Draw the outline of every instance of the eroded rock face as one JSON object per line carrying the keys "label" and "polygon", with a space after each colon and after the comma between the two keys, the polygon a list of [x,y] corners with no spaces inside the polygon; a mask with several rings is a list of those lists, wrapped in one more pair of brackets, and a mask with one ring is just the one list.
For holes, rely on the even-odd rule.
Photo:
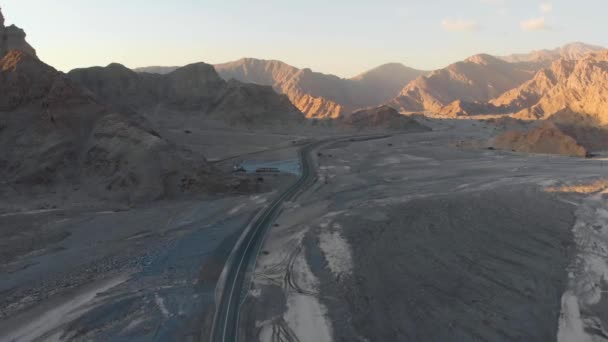
{"label": "eroded rock face", "polygon": [[26,36],[25,32],[21,29],[14,25],[8,26],[10,27],[5,27],[5,20],[0,8],[0,58],[7,54],[10,50],[19,50],[36,57],[36,51],[28,44],[26,40]]}

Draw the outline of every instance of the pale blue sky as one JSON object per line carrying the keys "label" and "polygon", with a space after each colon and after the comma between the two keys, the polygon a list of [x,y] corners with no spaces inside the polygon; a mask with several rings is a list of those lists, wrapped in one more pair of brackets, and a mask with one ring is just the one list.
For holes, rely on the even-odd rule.
{"label": "pale blue sky", "polygon": [[61,70],[118,62],[133,67],[152,65],[181,65],[193,62],[219,63],[246,57],[282,60],[299,67],[309,67],[314,70],[349,77],[386,62],[400,62],[419,69],[436,69],[480,52],[495,54],[508,54],[542,48],[553,48],[575,40],[608,47],[608,22],[605,18],[608,2],[604,0],[425,0],[376,0],[372,1],[342,0],[170,0],[0,0],[7,23],[13,23],[25,29],[30,43],[36,48],[41,59]]}

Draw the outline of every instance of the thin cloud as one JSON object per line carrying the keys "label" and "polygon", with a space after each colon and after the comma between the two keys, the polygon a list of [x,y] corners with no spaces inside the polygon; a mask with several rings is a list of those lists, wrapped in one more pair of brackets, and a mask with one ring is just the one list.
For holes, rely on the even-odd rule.
{"label": "thin cloud", "polygon": [[553,9],[553,5],[550,3],[542,3],[540,6],[541,11],[544,13],[548,13],[552,11]]}
{"label": "thin cloud", "polygon": [[476,21],[470,20],[464,20],[460,19],[456,20],[444,19],[441,24],[444,29],[448,31],[476,31],[480,28]]}
{"label": "thin cloud", "polygon": [[550,30],[550,26],[548,26],[546,22],[544,17],[541,17],[537,18],[533,18],[521,22],[520,25],[521,28],[526,31],[533,31]]}

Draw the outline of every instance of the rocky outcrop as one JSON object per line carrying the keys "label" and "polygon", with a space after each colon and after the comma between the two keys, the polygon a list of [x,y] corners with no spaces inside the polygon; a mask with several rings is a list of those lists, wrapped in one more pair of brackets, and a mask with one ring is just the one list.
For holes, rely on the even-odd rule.
{"label": "rocky outcrop", "polygon": [[223,188],[227,182],[212,169],[203,156],[178,148],[150,129],[143,118],[115,113],[89,91],[31,55],[20,50],[11,50],[0,62],[0,118],[0,173],[3,185],[8,184],[20,191],[47,191],[54,188],[82,188],[95,197],[132,201],[150,200],[190,191],[208,191]]}
{"label": "rocky outcrop", "polygon": [[577,157],[586,157],[588,154],[587,150],[577,142],[574,138],[567,134],[554,124],[548,122],[528,132],[513,131],[509,131],[499,136],[495,140],[496,147],[502,149],[528,153],[556,154]]}
{"label": "rocky outcrop", "polygon": [[214,66],[223,79],[234,79],[245,82],[272,86],[278,92],[287,95],[293,104],[310,118],[334,118],[351,113],[355,109],[380,105],[396,95],[401,88],[410,81],[425,72],[412,69],[399,64],[388,64],[369,71],[351,79],[344,79],[331,75],[314,72],[309,69],[299,69],[279,61],[272,61],[247,58]]}
{"label": "rocky outcrop", "polygon": [[[402,112],[415,112],[426,111],[441,113],[446,106],[458,100],[469,103],[487,101],[519,85],[533,77],[533,73],[523,68],[519,64],[509,63],[488,55],[483,54],[470,57],[464,61],[453,64],[446,68],[434,71],[430,75],[420,77],[408,84],[390,104]],[[446,109],[446,113],[451,116],[456,115],[457,111],[453,109]]]}
{"label": "rocky outcrop", "polygon": [[6,55],[9,51],[14,50],[19,50],[23,52],[31,55],[36,56],[35,50],[28,44],[26,40],[26,36],[25,32],[21,29],[14,25],[6,27],[4,17],[0,8],[0,58]]}
{"label": "rocky outcrop", "polygon": [[378,128],[392,130],[417,131],[429,131],[430,129],[409,116],[402,115],[390,106],[381,106],[379,107],[366,109],[355,112],[348,116],[341,119],[340,124],[360,130]]}
{"label": "rocky outcrop", "polygon": [[145,114],[158,106],[162,106],[179,111],[199,113],[206,116],[221,119],[235,125],[243,124],[248,125],[294,122],[303,121],[303,115],[292,105],[287,97],[278,94],[270,87],[233,81],[227,82],[219,77],[213,66],[203,63],[195,63],[175,70],[165,75],[145,73],[137,73],[119,64],[111,64],[107,66],[73,70],[68,74],[70,78],[93,92],[98,98],[120,110]]}

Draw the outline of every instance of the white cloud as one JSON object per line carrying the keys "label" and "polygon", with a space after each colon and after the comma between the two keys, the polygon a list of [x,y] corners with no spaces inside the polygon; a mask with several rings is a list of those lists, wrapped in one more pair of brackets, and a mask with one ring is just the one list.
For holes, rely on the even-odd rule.
{"label": "white cloud", "polygon": [[541,11],[544,13],[548,13],[552,11],[553,9],[553,5],[550,3],[542,3],[540,6]]}
{"label": "white cloud", "polygon": [[540,17],[538,18],[534,18],[524,21],[521,22],[520,25],[521,28],[526,31],[535,31],[544,30],[548,30],[551,28],[547,24],[544,17]]}
{"label": "white cloud", "polygon": [[460,19],[456,20],[445,19],[441,23],[444,29],[450,31],[475,31],[479,29],[477,22],[470,20],[464,20]]}

